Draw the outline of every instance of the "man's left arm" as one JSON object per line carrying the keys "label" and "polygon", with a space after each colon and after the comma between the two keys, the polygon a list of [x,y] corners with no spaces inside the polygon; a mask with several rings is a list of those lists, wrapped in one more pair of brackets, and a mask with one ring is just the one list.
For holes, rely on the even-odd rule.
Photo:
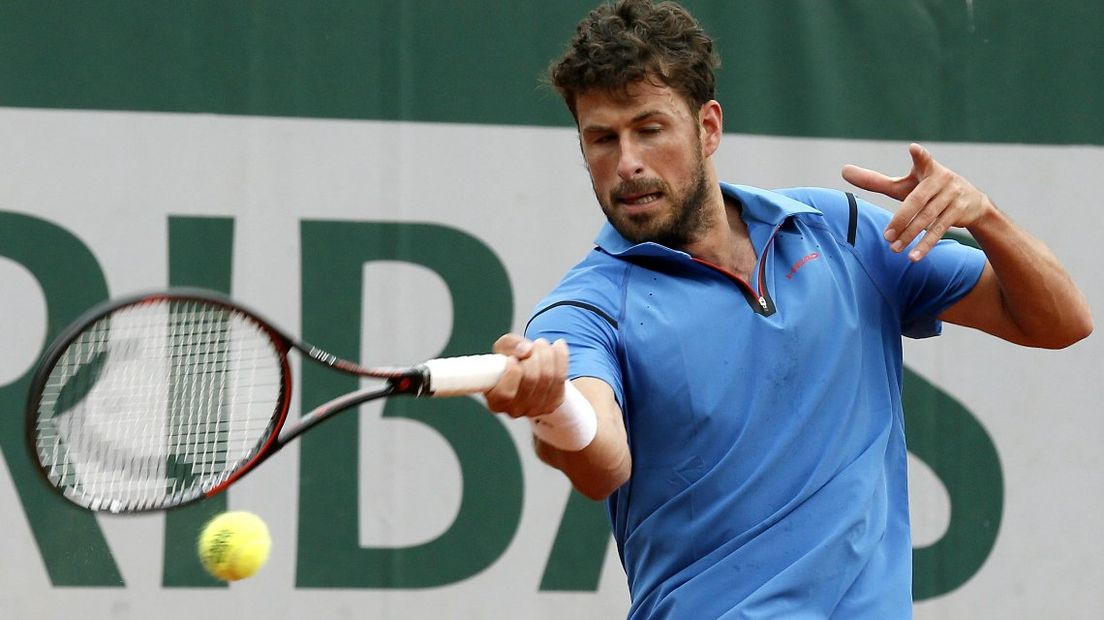
{"label": "man's left arm", "polygon": [[889,196],[902,202],[883,233],[893,252],[903,251],[923,230],[928,232],[909,252],[909,260],[920,261],[951,227],[966,227],[984,251],[988,260],[978,281],[971,291],[945,311],[940,318],[949,322],[978,329],[1020,345],[1048,348],[1064,348],[1088,336],[1093,328],[1090,308],[1086,299],[1053,253],[1040,241],[1015,224],[993,204],[989,197],[964,178],[939,163],[921,145],[913,144],[908,148],[914,164],[908,176],[893,178],[871,170],[849,165],[843,168],[843,178],[857,187]]}

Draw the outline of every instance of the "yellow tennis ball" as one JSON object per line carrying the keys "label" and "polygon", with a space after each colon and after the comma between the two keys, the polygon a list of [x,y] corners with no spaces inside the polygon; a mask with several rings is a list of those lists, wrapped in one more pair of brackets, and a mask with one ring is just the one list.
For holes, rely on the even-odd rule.
{"label": "yellow tennis ball", "polygon": [[198,552],[201,563],[210,574],[223,581],[234,581],[249,577],[258,571],[266,562],[269,556],[271,545],[271,538],[265,522],[257,515],[244,511],[230,511],[216,516],[205,525],[198,540]]}

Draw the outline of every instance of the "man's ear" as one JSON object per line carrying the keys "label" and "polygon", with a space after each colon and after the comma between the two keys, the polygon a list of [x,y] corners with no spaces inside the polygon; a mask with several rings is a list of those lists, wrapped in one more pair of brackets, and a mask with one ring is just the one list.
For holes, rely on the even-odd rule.
{"label": "man's ear", "polygon": [[720,104],[715,100],[711,100],[701,105],[698,116],[700,135],[703,153],[703,158],[708,158],[718,149],[723,131],[723,114]]}

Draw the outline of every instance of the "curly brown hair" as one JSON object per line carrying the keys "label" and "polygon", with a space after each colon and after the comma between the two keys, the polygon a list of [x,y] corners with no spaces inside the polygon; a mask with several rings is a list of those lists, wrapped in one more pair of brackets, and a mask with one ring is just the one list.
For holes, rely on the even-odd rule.
{"label": "curly brown hair", "polygon": [[626,97],[629,85],[651,79],[672,88],[686,100],[695,115],[702,104],[714,98],[715,90],[714,69],[720,65],[712,41],[699,24],[684,8],[673,2],[665,1],[654,4],[649,0],[621,0],[615,4],[605,4],[595,9],[577,25],[576,32],[562,57],[553,63],[548,72],[547,80],[563,98],[572,114],[577,118],[575,102],[579,95],[597,89],[618,97]]}

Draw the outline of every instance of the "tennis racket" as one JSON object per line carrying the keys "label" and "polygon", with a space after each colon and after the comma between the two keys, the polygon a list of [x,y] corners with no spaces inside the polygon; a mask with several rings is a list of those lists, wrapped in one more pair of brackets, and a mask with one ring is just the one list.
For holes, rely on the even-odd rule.
{"label": "tennis racket", "polygon": [[[26,411],[29,448],[49,485],[71,501],[90,510],[126,513],[170,509],[217,495],[304,432],[336,414],[375,399],[399,395],[444,397],[478,393],[494,387],[505,368],[507,357],[494,354],[434,359],[411,367],[365,368],[291,337],[258,314],[221,295],[198,289],[174,289],[109,301],[90,310],[62,332],[46,352],[33,377]],[[306,358],[337,371],[380,380],[380,384],[333,399],[286,425],[294,385],[287,354],[294,348]],[[595,435],[596,419],[588,402],[567,382],[564,404],[553,413],[532,420],[534,434],[564,450],[582,450]]]}

